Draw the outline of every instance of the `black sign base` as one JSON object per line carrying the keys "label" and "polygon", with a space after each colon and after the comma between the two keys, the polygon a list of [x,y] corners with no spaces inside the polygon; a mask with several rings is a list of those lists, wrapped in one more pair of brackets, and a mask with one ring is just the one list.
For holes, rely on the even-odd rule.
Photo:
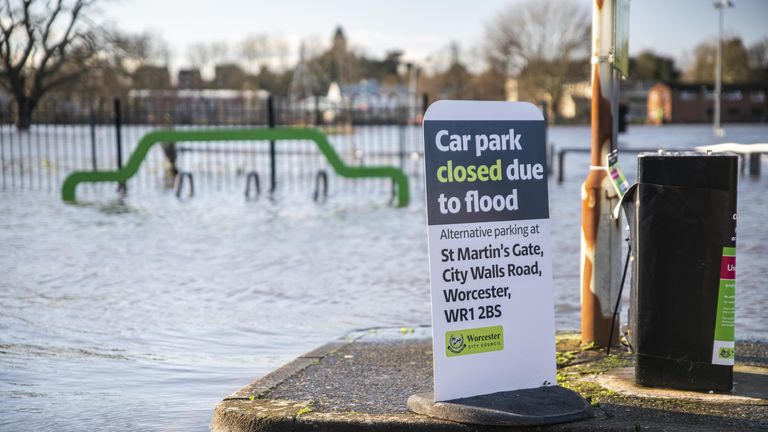
{"label": "black sign base", "polygon": [[440,402],[434,402],[433,393],[421,393],[410,396],[407,401],[407,408],[416,413],[440,419],[463,423],[499,426],[528,426],[561,423],[585,419],[593,416],[591,405],[576,392],[559,386],[547,386],[538,388],[507,391]]}

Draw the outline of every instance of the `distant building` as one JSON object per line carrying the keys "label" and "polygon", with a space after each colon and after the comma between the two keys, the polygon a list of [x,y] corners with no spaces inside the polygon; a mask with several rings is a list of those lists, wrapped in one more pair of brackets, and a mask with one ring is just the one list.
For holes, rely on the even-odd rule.
{"label": "distant building", "polygon": [[627,120],[631,122],[645,122],[647,118],[648,95],[651,88],[657,82],[653,81],[635,81],[631,80],[622,80],[620,86],[620,104],[627,107]]}
{"label": "distant building", "polygon": [[504,88],[505,90],[505,100],[510,101],[518,101],[520,96],[519,91],[519,81],[515,78],[508,78],[505,82]]}
{"label": "distant building", "polygon": [[[647,121],[652,124],[673,123],[689,123],[712,122],[714,114],[714,84],[673,84],[657,83],[650,88],[647,101]],[[768,86],[764,84],[732,84],[723,86],[721,104],[721,122],[768,122]]]}
{"label": "distant building", "polygon": [[347,41],[341,26],[337,26],[333,36],[331,48],[325,55],[328,56],[329,66],[328,72],[329,78],[333,81],[344,83],[348,83],[351,79],[350,68],[350,57],[347,46]]}
{"label": "distant building", "polygon": [[168,68],[164,66],[141,65],[133,73],[133,88],[158,89],[166,89],[171,88],[171,83],[170,74]]}
{"label": "distant building", "polygon": [[575,82],[564,84],[562,88],[562,94],[558,103],[557,112],[560,118],[570,122],[588,122],[590,118],[592,87],[590,79],[585,81]]}
{"label": "distant building", "polygon": [[588,80],[568,82],[562,85],[560,98],[556,106],[552,106],[552,97],[541,89],[535,94],[526,93],[522,90],[519,78],[510,77],[505,82],[505,97],[507,101],[514,101],[525,100],[537,104],[544,102],[547,104],[547,118],[552,119],[554,114],[560,122],[577,123],[581,123],[588,122],[590,117],[591,95],[591,82]]}
{"label": "distant building", "polygon": [[414,102],[410,100],[413,96],[408,90],[408,86],[397,84],[381,84],[377,79],[364,79],[354,83],[340,84],[333,82],[329,85],[326,95],[308,97],[298,101],[300,107],[307,109],[317,108],[323,110],[329,109],[334,110],[349,109],[362,112],[370,110],[393,110]]}
{"label": "distant building", "polygon": [[315,117],[320,115],[323,122],[328,123],[342,121],[375,123],[376,122],[387,123],[404,121],[413,121],[416,115],[415,111],[416,103],[414,94],[408,90],[408,86],[400,84],[383,84],[375,79],[364,79],[354,83],[340,84],[332,81],[325,95],[310,96],[296,101],[296,107],[299,112],[310,113]]}
{"label": "distant building", "polygon": [[246,80],[246,75],[242,68],[235,64],[224,64],[215,66],[215,76],[213,82],[213,86],[218,89],[234,89],[238,90],[244,87]]}
{"label": "distant building", "polygon": [[218,89],[196,90],[155,90],[142,89],[130,91],[128,95],[133,121],[138,123],[157,124],[246,124],[264,123],[265,102],[268,96],[268,92],[261,90],[257,91],[245,90]]}
{"label": "distant building", "polygon": [[179,70],[178,75],[178,80],[177,89],[201,89],[204,87],[204,83],[202,79],[201,74],[199,69],[194,68],[192,69],[183,69]]}

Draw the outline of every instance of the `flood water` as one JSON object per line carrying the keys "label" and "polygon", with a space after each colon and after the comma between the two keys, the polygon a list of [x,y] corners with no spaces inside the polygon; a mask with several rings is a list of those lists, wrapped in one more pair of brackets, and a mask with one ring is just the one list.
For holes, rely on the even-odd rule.
{"label": "flood water", "polygon": [[[312,204],[309,192],[280,195],[274,200],[243,201],[241,192],[202,194],[189,201],[179,201],[169,193],[136,193],[119,203],[112,195],[78,206],[62,204],[57,193],[0,190],[0,430],[207,430],[213,408],[220,399],[300,354],[355,329],[377,326],[407,326],[430,323],[428,262],[422,188],[414,184],[412,206],[402,210],[386,206],[386,192],[339,192],[322,205]],[[764,161],[762,178],[740,177],[738,207],[737,338],[766,340],[768,325],[768,265],[768,226],[763,222],[768,211],[768,165]],[[579,186],[589,166],[587,155],[568,155],[565,183],[550,182],[557,329],[579,328],[579,242],[580,208]],[[709,126],[632,127],[619,141],[629,147],[684,148],[723,141],[768,142],[768,125],[727,126],[728,136],[714,140]],[[561,146],[589,146],[588,126],[550,128],[550,140]],[[620,160],[630,180],[634,180],[635,158],[627,153]]]}

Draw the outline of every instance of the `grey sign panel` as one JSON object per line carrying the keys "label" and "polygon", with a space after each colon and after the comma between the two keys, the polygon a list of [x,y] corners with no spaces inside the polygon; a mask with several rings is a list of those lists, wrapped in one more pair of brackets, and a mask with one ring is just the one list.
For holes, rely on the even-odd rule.
{"label": "grey sign panel", "polygon": [[[546,148],[544,144],[545,125],[543,121],[533,120],[495,120],[491,121],[475,120],[426,120],[424,126],[428,225],[434,225],[515,220],[545,219],[549,217]],[[447,211],[447,198],[457,198],[459,206]],[[488,211],[483,211],[480,207],[489,203],[497,205]]]}

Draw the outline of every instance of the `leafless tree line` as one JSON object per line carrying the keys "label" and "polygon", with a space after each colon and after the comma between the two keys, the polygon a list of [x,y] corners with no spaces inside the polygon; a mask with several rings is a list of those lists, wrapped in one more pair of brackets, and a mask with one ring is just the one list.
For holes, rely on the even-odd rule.
{"label": "leafless tree line", "polygon": [[[28,128],[32,112],[43,96],[54,89],[85,101],[96,96],[106,99],[131,86],[134,72],[143,65],[168,66],[171,51],[159,36],[151,34],[124,34],[96,22],[90,15],[97,0],[0,0],[0,84],[14,99],[18,127]],[[434,97],[504,99],[510,82],[514,82],[519,98],[536,101],[545,100],[555,107],[562,96],[565,82],[588,80],[591,14],[588,4],[574,0],[529,0],[505,7],[487,23],[484,41],[469,51],[475,56],[468,62],[457,42],[451,43],[445,53],[432,57],[432,68],[410,64],[408,70],[420,70],[418,85]],[[251,34],[235,45],[217,41],[190,43],[186,53],[187,64],[194,69],[210,71],[214,65],[227,62],[243,65],[250,76],[260,76],[255,85],[271,89],[289,87],[295,65],[290,65],[291,47],[283,37],[264,34]],[[406,83],[413,79],[398,72],[402,51],[392,50],[384,60],[372,60],[344,44],[327,48],[313,39],[302,45],[303,56],[310,66],[302,69],[325,76],[319,83],[371,74],[383,81]],[[683,74],[676,70],[673,60],[647,51],[632,61],[640,79],[676,79],[680,76],[706,80],[712,72],[713,44],[702,44],[697,49],[690,70]],[[768,39],[746,48],[738,38],[730,38],[726,48],[727,78],[734,82],[749,79],[768,80]]]}
{"label": "leafless tree line", "polygon": [[86,0],[76,0],[70,3],[60,0],[44,3],[32,0],[13,2],[5,0],[0,11],[0,51],[2,85],[15,97],[19,113],[19,128],[29,127],[30,116],[42,96],[51,89],[77,79],[82,73],[87,60],[93,56],[96,48],[96,37],[84,14],[93,1]]}

